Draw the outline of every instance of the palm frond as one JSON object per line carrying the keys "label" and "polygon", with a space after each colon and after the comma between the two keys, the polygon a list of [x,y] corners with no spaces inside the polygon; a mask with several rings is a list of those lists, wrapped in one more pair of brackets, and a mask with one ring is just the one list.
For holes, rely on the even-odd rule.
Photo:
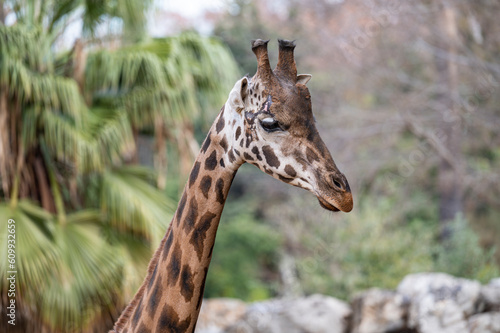
{"label": "palm frond", "polygon": [[[92,108],[88,114],[89,120],[89,125],[88,129],[84,129],[90,137],[88,144],[81,141],[79,151],[81,155],[79,161],[83,171],[88,172],[94,170],[100,170],[105,166],[112,166],[120,162],[122,157],[130,154],[135,148],[131,127],[126,114],[122,109],[108,109]],[[101,164],[102,168],[95,168]]]}
{"label": "palm frond", "polygon": [[[20,201],[16,208],[12,208],[6,204],[0,204],[0,219],[5,222],[12,218],[15,222],[16,258],[15,268],[18,272],[18,281],[21,294],[25,297],[34,297],[37,293],[38,286],[43,286],[46,281],[52,276],[52,272],[58,269],[60,260],[60,254],[55,248],[49,231],[53,226],[53,215],[40,212],[40,208],[32,203],[25,201]],[[0,254],[3,258],[7,258],[7,227],[0,229]],[[0,260],[0,272],[1,284],[5,283],[7,271],[13,270],[7,266],[7,260]]]}
{"label": "palm frond", "polygon": [[171,200],[167,199],[163,193],[139,177],[136,176],[137,172],[137,167],[132,168],[128,167],[121,167],[111,171],[107,171],[102,175],[101,194],[101,198],[102,210],[110,224],[119,231],[135,233],[155,242],[158,243],[165,231],[172,217],[175,205]]}
{"label": "palm frond", "polygon": [[[187,63],[194,78],[198,95],[212,104],[216,104],[223,103],[226,97],[227,90],[231,88],[239,73],[236,63],[229,50],[221,43],[215,39],[203,37],[197,34],[191,32],[187,32],[175,37],[180,45],[181,54]],[[224,66],[219,65],[224,63]]]}
{"label": "palm frond", "polygon": [[82,113],[83,101],[75,81],[71,79],[66,78],[49,74],[40,74],[27,68],[21,60],[3,56],[0,60],[0,83],[7,88],[9,95],[16,95],[23,104],[32,105],[39,108],[47,108],[59,111],[72,117],[79,122]]}
{"label": "palm frond", "polygon": [[[204,107],[223,104],[227,93],[238,73],[237,66],[228,49],[216,40],[205,38],[193,33],[187,33],[180,36],[166,39],[157,39],[149,44],[129,46],[114,52],[102,51],[89,55],[86,72],[87,82],[87,90],[93,92],[94,96],[117,96],[118,105],[122,104],[129,116],[131,123],[138,129],[152,127],[154,119],[159,116],[163,119],[166,125],[170,127],[180,121],[195,119],[200,113],[200,106]],[[224,67],[219,65],[224,62]]]}
{"label": "palm frond", "polygon": [[117,92],[122,92],[132,88],[136,85],[146,86],[165,87],[165,82],[162,74],[161,63],[159,58],[153,54],[146,52],[131,52],[123,53],[118,51],[112,52],[101,51],[89,55],[87,62],[86,75],[86,85],[88,90],[98,92],[102,90],[109,90]]}
{"label": "palm frond", "polygon": [[84,12],[82,16],[83,20],[83,32],[88,35],[94,35],[96,31],[97,26],[103,22],[105,18],[104,16],[109,12],[109,1],[89,0],[83,0],[83,8]]}
{"label": "palm frond", "polygon": [[55,27],[60,26],[66,17],[66,19],[81,5],[80,1],[68,0],[58,0],[51,3],[52,7],[50,18],[49,17],[50,22],[48,25],[48,32],[53,34]]}
{"label": "palm frond", "polygon": [[116,6],[112,12],[115,16],[120,18],[123,20],[124,36],[129,40],[137,41],[145,34],[146,22],[146,12],[153,2],[152,0],[144,0],[142,1],[116,1]]}
{"label": "palm frond", "polygon": [[22,200],[18,202],[18,206],[21,211],[27,216],[33,220],[36,221],[48,221],[52,219],[53,218],[52,214],[48,212],[39,206],[34,202],[32,202],[28,200]]}
{"label": "palm frond", "polygon": [[103,221],[102,215],[100,211],[96,209],[85,209],[73,213],[67,216],[66,222],[69,224],[86,225],[88,224],[93,225],[101,225]]}
{"label": "palm frond", "polygon": [[[12,218],[15,222],[16,261],[14,270],[8,266],[8,261],[4,260],[0,261],[0,290],[6,290],[7,271],[17,270],[20,299],[28,301],[31,306],[35,306],[35,312],[48,327],[63,328],[73,331],[87,325],[103,308],[111,306],[113,292],[121,289],[121,279],[124,261],[120,256],[116,256],[112,246],[104,239],[99,226],[100,220],[100,212],[93,210],[84,210],[67,216],[65,225],[56,224],[53,216],[29,201],[20,201],[15,210],[4,204],[0,204],[0,219],[7,221]],[[7,228],[1,228],[0,233],[0,254],[7,259]],[[67,327],[68,322],[75,326]]]}
{"label": "palm frond", "polygon": [[42,33],[40,29],[32,28],[27,28],[22,25],[16,25],[10,26],[0,25],[0,47],[2,58],[18,59],[31,69],[35,69],[47,71],[51,71],[51,63],[47,57],[49,53],[49,45],[48,41]]}
{"label": "palm frond", "polygon": [[[129,153],[134,147],[131,130],[125,113],[118,110],[111,110],[94,109],[87,111],[84,128],[78,127],[72,119],[47,110],[39,115],[39,127],[43,128],[43,136],[52,155],[63,161],[72,161],[77,164],[82,172],[99,171],[110,165],[118,163],[123,155]],[[25,125],[30,127],[33,122],[33,115],[27,112]],[[30,133],[31,127],[23,129],[27,139],[26,144],[32,142]]]}
{"label": "palm frond", "polygon": [[122,273],[122,283],[120,293],[124,300],[132,299],[135,293],[142,283],[144,279],[144,274],[147,270],[148,263],[152,256],[155,249],[157,248],[158,244],[146,241],[145,239],[130,234],[117,232],[114,228],[109,228],[109,232],[107,235],[112,238],[113,250],[116,256],[121,258],[125,264]]}
{"label": "palm frond", "polygon": [[41,311],[43,321],[51,327],[63,327],[68,323],[74,325],[70,330],[86,326],[100,312],[102,308],[109,307],[112,301],[113,291],[120,289],[120,280],[123,263],[122,259],[116,256],[112,248],[103,237],[98,226],[86,222],[97,222],[97,216],[94,211],[85,211],[74,214],[68,215],[66,225],[55,225],[52,233],[54,240],[54,245],[61,255],[59,270],[54,270],[50,279],[46,281],[43,290],[39,291],[40,309],[50,309],[50,311]]}

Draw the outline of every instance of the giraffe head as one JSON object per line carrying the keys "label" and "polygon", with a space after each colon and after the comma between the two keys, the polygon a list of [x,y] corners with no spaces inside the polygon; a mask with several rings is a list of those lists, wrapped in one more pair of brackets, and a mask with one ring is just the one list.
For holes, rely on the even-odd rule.
{"label": "giraffe head", "polygon": [[[225,107],[225,117],[222,124],[227,123],[231,133],[226,133],[231,139],[229,153],[230,162],[242,163],[247,162],[253,164],[270,175],[286,183],[306,189],[314,194],[322,207],[331,211],[351,212],[353,205],[352,194],[346,177],[338,169],[316,128],[312,110],[311,97],[306,84],[312,76],[307,74],[297,75],[293,51],[295,46],[294,42],[279,40],[279,59],[276,67],[273,71],[270,66],[267,49],[268,41],[256,40],[251,44],[258,61],[258,69],[253,77],[244,77],[236,83],[230,94]],[[221,113],[219,121],[224,118]]]}

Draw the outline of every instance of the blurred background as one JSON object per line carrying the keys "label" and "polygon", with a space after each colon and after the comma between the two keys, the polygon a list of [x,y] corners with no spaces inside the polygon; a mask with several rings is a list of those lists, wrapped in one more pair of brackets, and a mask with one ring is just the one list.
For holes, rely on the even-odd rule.
{"label": "blurred background", "polygon": [[6,318],[7,290],[7,219],[16,220],[17,324],[13,332],[101,332],[109,329],[142,282],[150,258],[166,231],[199,146],[235,81],[245,74],[255,74],[256,62],[249,43],[254,38],[270,39],[269,48],[272,66],[277,62],[277,38],[297,40],[296,59],[299,72],[314,75],[309,85],[319,130],[337,165],[350,181],[355,203],[353,212],[333,214],[321,209],[313,195],[270,178],[251,165],[243,165],[235,179],[221,221],[204,297],[230,297],[248,301],[320,293],[347,300],[359,291],[372,287],[393,289],[408,273],[436,271],[485,282],[500,275],[500,23],[500,2],[489,0],[428,1],[366,0],[265,1],[261,0],[163,1],[26,0],[0,2],[0,266],[1,318]]}

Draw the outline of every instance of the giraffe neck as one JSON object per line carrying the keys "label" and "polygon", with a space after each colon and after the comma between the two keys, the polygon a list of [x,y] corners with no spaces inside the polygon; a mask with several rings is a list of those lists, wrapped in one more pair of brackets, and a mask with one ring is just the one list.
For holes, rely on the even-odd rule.
{"label": "giraffe neck", "polygon": [[232,147],[228,149],[228,142],[223,130],[226,124],[223,108],[211,129],[194,164],[177,209],[169,228],[149,265],[148,274],[136,295],[120,317],[115,326],[115,332],[193,332],[195,327],[203,296],[204,287],[219,222],[227,195],[234,177],[242,162]]}

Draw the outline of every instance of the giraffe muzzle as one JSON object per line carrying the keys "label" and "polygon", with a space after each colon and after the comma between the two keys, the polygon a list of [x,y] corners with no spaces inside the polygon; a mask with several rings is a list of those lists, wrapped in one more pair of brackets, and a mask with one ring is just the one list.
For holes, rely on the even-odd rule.
{"label": "giraffe muzzle", "polygon": [[346,212],[350,212],[353,207],[353,198],[349,184],[345,176],[341,173],[332,173],[325,180],[317,193],[315,193],[321,206],[326,209],[335,212],[339,211]]}
{"label": "giraffe muzzle", "polygon": [[345,192],[340,199],[341,200],[337,199],[326,196],[317,195],[318,201],[321,207],[330,211],[336,212],[340,211],[345,212],[350,212],[353,208],[353,200],[351,192]]}

